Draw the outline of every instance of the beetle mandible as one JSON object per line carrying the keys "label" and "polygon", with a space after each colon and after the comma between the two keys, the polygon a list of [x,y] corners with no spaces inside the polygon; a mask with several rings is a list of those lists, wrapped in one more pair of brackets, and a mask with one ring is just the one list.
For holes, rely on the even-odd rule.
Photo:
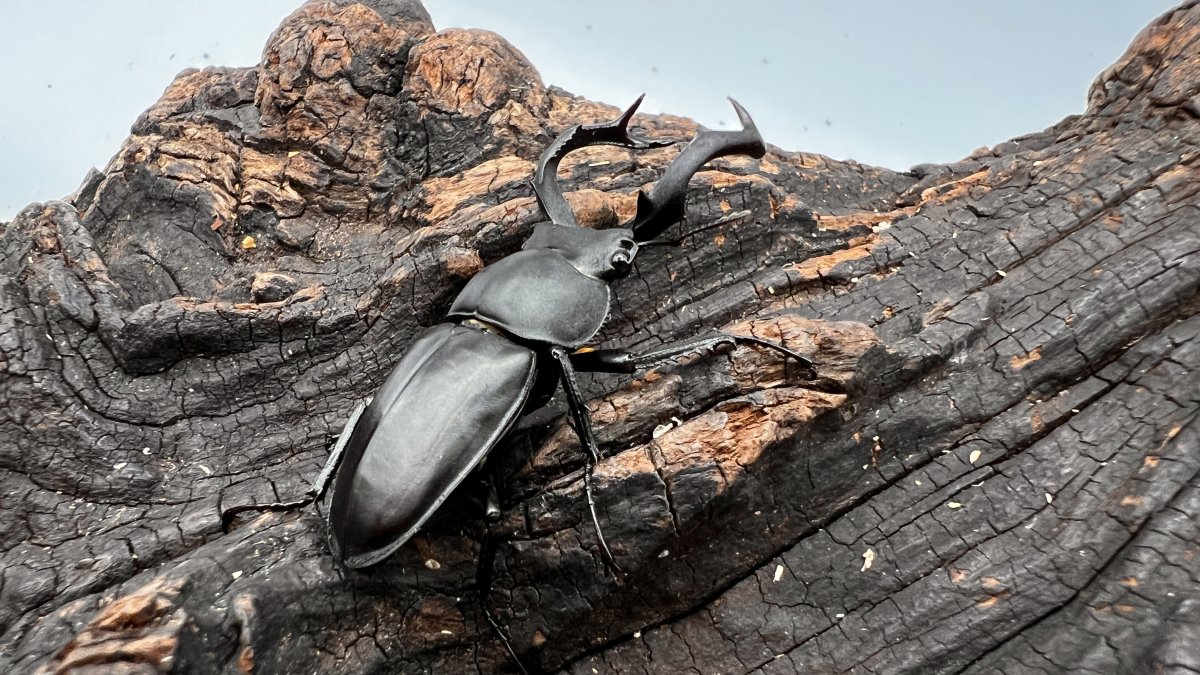
{"label": "beetle mandible", "polygon": [[[631,373],[688,353],[723,345],[752,344],[772,349],[812,369],[809,359],[779,344],[748,336],[721,334],[672,345],[641,355],[614,349],[575,351],[597,335],[609,314],[610,283],[627,275],[640,246],[681,243],[682,239],[657,239],[666,229],[683,218],[687,184],[696,171],[713,158],[730,155],[764,156],[765,145],[749,114],[731,98],[743,129],[727,131],[701,130],[671,164],[649,193],[639,192],[636,215],[629,226],[597,230],[580,227],[556,180],[560,159],[576,149],[601,143],[641,150],[669,144],[630,137],[628,125],[640,103],[641,96],[613,122],[569,127],[543,152],[531,183],[548,221],[537,224],[521,250],[486,267],[469,281],[451,306],[445,321],[421,332],[371,400],[359,405],[348,420],[321,474],[303,498],[291,502],[233,507],[222,514],[223,522],[247,510],[279,510],[300,507],[321,498],[336,470],[328,516],[329,542],[336,559],[352,569],[380,563],[408,541],[466,477],[476,469],[521,416],[547,404],[561,382],[573,427],[586,452],[585,491],[605,563],[617,569],[596,517],[591,473],[600,456],[575,372]],[[493,491],[488,504],[489,516],[499,515]]]}

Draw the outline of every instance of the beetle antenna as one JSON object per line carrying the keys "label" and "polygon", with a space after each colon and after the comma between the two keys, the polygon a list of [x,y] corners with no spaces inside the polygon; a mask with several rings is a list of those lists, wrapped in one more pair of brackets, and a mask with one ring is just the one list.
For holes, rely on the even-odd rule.
{"label": "beetle antenna", "polygon": [[579,226],[577,221],[558,184],[557,172],[560,161],[572,151],[592,145],[615,145],[635,149],[655,148],[670,145],[672,141],[661,141],[647,140],[631,137],[628,132],[628,125],[643,99],[644,94],[637,98],[629,108],[617,118],[605,123],[586,125],[574,125],[560,134],[543,153],[531,182],[539,204],[552,223],[563,226]]}
{"label": "beetle antenna", "polygon": [[639,243],[638,246],[642,248],[650,246],[679,246],[683,241],[703,232],[713,229],[750,216],[752,212],[748,210],[742,210],[722,217],[713,222],[683,234],[676,238],[659,238]]}
{"label": "beetle antenna", "polygon": [[636,215],[631,227],[638,242],[653,240],[670,226],[683,218],[688,181],[705,164],[715,158],[731,155],[745,155],[760,159],[767,150],[754,122],[742,106],[729,98],[743,126],[739,131],[718,131],[702,129],[691,142],[669,166],[649,194],[639,192]]}

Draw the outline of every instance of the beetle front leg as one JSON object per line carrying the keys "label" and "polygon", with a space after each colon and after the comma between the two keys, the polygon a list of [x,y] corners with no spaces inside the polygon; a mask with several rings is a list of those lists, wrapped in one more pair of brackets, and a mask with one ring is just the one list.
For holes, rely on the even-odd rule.
{"label": "beetle front leg", "polygon": [[222,527],[225,531],[237,514],[250,511],[284,511],[306,506],[321,498],[327,489],[344,453],[348,441],[359,419],[372,399],[368,399],[357,406],[346,423],[324,467],[311,487],[299,498],[293,500],[273,503],[235,506],[221,513]]}
{"label": "beetle front leg", "polygon": [[569,355],[571,363],[576,369],[586,372],[599,372],[631,374],[637,371],[646,369],[680,356],[725,345],[734,346],[740,344],[754,345],[774,350],[802,364],[809,372],[809,379],[815,379],[816,375],[813,362],[806,357],[780,344],[755,337],[722,333],[715,336],[697,339],[666,347],[643,354],[636,354],[622,350],[612,349],[581,351]]}
{"label": "beetle front leg", "polygon": [[579,387],[570,355],[564,348],[556,346],[550,350],[559,365],[563,386],[574,427],[579,438],[586,451],[587,466],[584,475],[585,491],[590,512],[595,527],[605,563],[618,578],[623,572],[615,561],[605,539],[597,515],[593,491],[593,471],[600,458],[598,447],[591,425],[586,402]]}

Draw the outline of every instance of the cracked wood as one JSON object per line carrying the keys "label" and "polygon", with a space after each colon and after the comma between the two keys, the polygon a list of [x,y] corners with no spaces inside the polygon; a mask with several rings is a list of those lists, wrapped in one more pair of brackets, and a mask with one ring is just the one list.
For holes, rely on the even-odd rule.
{"label": "cracked wood", "polygon": [[[901,173],[774,148],[762,159],[719,159],[692,181],[685,231],[743,209],[751,215],[636,259],[635,273],[618,285],[602,346],[647,350],[714,326],[780,340],[818,362],[818,380],[805,382],[775,355],[744,348],[692,356],[632,379],[599,375],[586,384],[604,459],[596,470],[598,507],[626,581],[606,577],[582,496],[583,459],[558,405],[524,422],[495,462],[507,479],[492,602],[529,666],[578,673],[1006,672],[1200,670],[1200,595],[1194,560],[1200,549],[1200,297],[1200,54],[1200,6],[1189,1],[1149,26],[1092,87],[1086,112],[955,163]],[[0,228],[0,660],[12,672],[468,672],[513,668],[471,603],[481,521],[470,502],[453,498],[423,533],[385,564],[362,573],[337,569],[327,553],[321,507],[249,519],[222,535],[219,508],[295,496],[309,486],[353,406],[373,392],[419,329],[439,320],[460,287],[483,266],[517,249],[540,215],[527,182],[543,145],[570,124],[612,118],[614,109],[545,85],[518,49],[486,30],[435,30],[421,6],[406,0],[309,0],[272,35],[259,67],[184,71],[137,121],[118,155],[66,201],[32,205]],[[572,154],[561,179],[583,223],[601,228],[631,217],[637,190],[652,184],[679,146],[632,154],[608,147]],[[687,140],[697,127],[681,117],[638,115],[633,124],[648,138]]]}

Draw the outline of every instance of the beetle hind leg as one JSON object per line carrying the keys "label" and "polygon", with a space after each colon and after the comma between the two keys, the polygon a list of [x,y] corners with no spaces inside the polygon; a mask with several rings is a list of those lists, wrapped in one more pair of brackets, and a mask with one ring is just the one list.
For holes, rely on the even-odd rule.
{"label": "beetle hind leg", "polygon": [[501,508],[498,489],[495,474],[481,467],[476,470],[478,482],[478,486],[472,486],[472,490],[465,495],[467,500],[479,509],[487,523],[491,524],[499,521],[501,514]]}
{"label": "beetle hind leg", "polygon": [[490,526],[486,526],[480,550],[476,575],[476,589],[479,608],[485,620],[492,631],[503,645],[509,656],[523,675],[530,675],[512,645],[510,638],[488,606],[488,601],[492,588],[492,573],[496,552],[496,547]]}
{"label": "beetle hind leg", "polygon": [[227,532],[230,525],[238,514],[251,511],[286,511],[306,506],[320,499],[327,489],[344,453],[347,444],[360,417],[371,400],[367,400],[356,407],[343,429],[325,465],[311,487],[300,497],[293,500],[262,504],[251,504],[232,507],[221,512],[222,528]]}

